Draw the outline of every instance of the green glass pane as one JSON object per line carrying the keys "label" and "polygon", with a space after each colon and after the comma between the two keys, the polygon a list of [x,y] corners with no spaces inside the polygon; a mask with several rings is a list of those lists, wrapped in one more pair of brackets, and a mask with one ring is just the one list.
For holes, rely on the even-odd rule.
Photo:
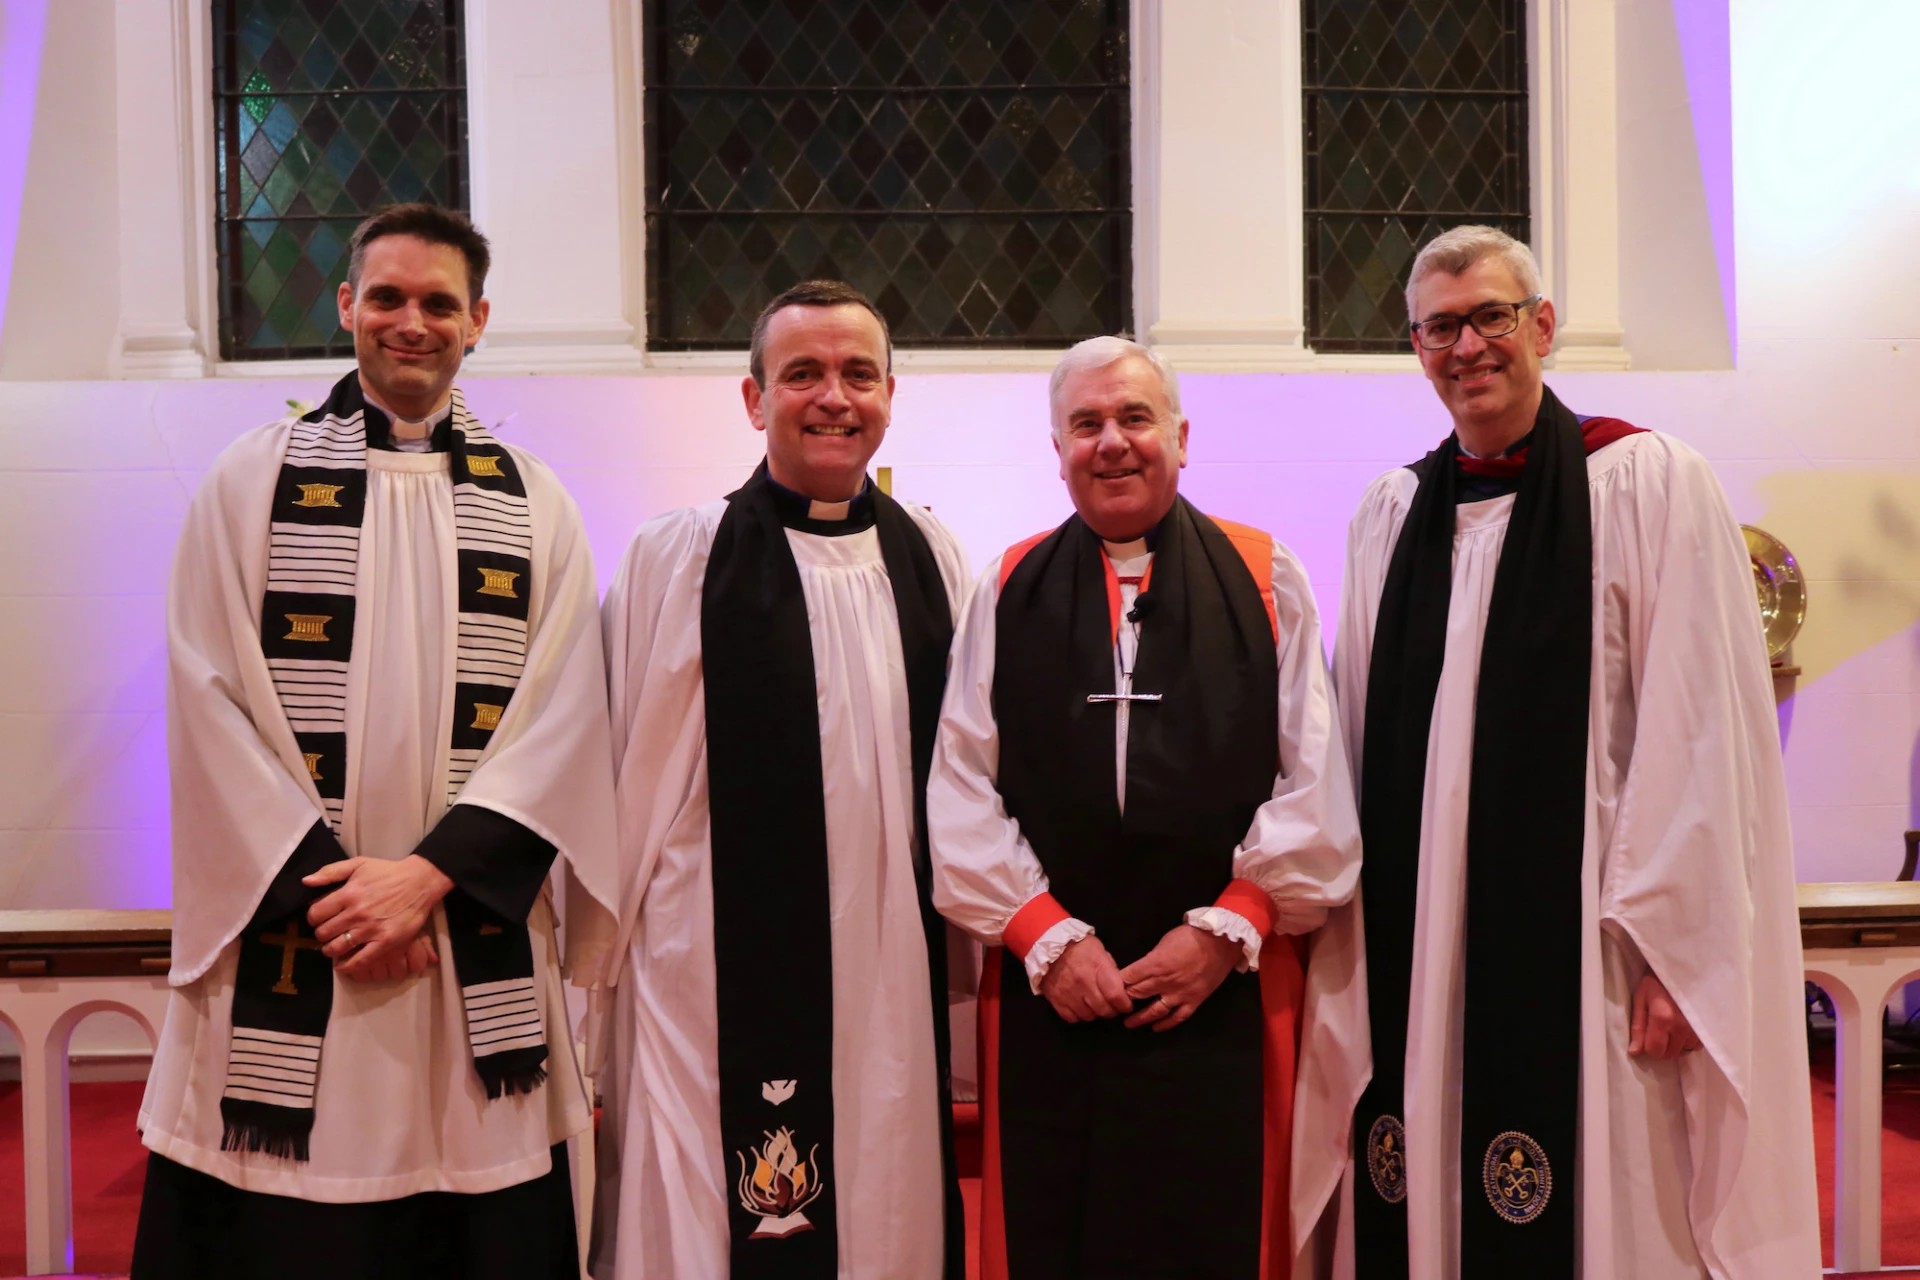
{"label": "green glass pane", "polygon": [[247,292],[263,311],[280,294],[281,278],[264,259],[247,275],[245,287]]}

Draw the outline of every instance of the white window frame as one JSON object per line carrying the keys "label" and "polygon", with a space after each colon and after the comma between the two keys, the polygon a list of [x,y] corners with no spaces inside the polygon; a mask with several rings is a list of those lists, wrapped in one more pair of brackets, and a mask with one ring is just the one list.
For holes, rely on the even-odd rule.
{"label": "white window frame", "polygon": [[[466,0],[470,206],[498,250],[488,290],[498,320],[466,366],[476,375],[744,373],[746,353],[646,351],[641,0]],[[1418,367],[1413,355],[1316,354],[1305,343],[1304,189],[1299,0],[1227,5],[1138,0],[1131,6],[1135,329],[1182,368],[1197,371],[1407,371]],[[351,360],[221,361],[218,355],[209,0],[118,0],[116,23],[120,181],[121,321],[111,359],[113,376],[129,378],[338,376]],[[1559,369],[1623,370],[1616,162],[1615,0],[1529,0],[1533,241],[1562,322],[1554,363]],[[895,356],[900,371],[983,372],[1049,370],[1058,350],[901,349]]]}

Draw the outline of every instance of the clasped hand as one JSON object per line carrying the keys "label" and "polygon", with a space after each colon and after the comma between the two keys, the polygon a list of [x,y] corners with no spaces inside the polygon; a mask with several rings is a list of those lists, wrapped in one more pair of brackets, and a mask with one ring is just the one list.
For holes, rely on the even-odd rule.
{"label": "clasped hand", "polygon": [[329,864],[301,881],[313,887],[335,884],[341,886],[314,902],[306,915],[323,950],[341,976],[362,981],[383,981],[420,973],[437,962],[437,952],[428,929],[433,908],[451,889],[454,883],[429,861],[415,855],[397,861],[355,857]]}
{"label": "clasped hand", "polygon": [[[1097,937],[1090,935],[1070,944],[1048,969],[1040,990],[1059,1016],[1071,1023],[1125,1015],[1128,1028],[1151,1026],[1157,1031],[1168,1031],[1186,1021],[1235,967],[1241,949],[1237,943],[1182,923],[1164,936],[1154,949],[1122,971]],[[1144,998],[1151,1002],[1134,1012],[1134,1002]]]}

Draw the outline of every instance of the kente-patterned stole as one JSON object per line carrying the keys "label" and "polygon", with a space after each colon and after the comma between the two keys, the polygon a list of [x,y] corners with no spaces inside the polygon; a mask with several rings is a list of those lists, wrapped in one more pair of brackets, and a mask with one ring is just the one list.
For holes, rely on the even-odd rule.
{"label": "kente-patterned stole", "polygon": [[[302,934],[313,892],[289,901],[297,877],[338,856],[347,780],[347,694],[354,644],[360,537],[367,499],[367,448],[386,441],[387,415],[365,402],[356,371],[338,382],[324,405],[292,424],[271,513],[268,581],[261,608],[261,647],[326,818],[295,853],[241,936],[226,1089],[222,1095],[223,1147],[308,1160],[321,1051],[332,1004],[333,974],[310,931]],[[456,526],[458,603],[453,722],[445,786],[450,807],[483,755],[521,677],[527,649],[533,528],[526,491],[512,457],[474,418],[455,388],[447,436]],[[454,971],[461,977],[473,1060],[490,1098],[532,1090],[544,1080],[547,1046],[535,1000],[531,943],[525,924],[499,916],[456,887],[445,899]]]}

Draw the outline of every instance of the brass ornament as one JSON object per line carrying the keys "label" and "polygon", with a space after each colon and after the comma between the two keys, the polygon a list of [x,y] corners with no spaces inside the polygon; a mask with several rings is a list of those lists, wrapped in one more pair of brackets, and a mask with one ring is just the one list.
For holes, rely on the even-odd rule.
{"label": "brass ornament", "polygon": [[1778,539],[1755,526],[1741,525],[1750,559],[1770,660],[1781,658],[1801,627],[1806,613],[1806,589],[1804,577],[1796,559]]}

